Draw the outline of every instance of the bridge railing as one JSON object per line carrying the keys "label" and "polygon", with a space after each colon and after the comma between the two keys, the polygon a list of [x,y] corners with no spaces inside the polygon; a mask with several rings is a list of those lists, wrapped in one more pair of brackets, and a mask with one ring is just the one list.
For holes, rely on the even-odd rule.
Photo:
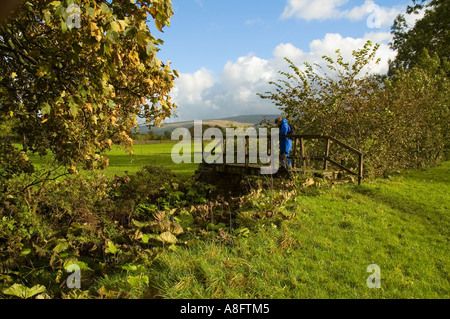
{"label": "bridge railing", "polygon": [[[310,161],[322,162],[322,170],[327,171],[330,164],[349,174],[357,177],[359,186],[362,183],[363,177],[364,157],[362,152],[354,148],[331,136],[317,135],[291,135],[289,136],[280,136],[280,138],[289,137],[292,141],[293,147],[290,155],[286,157],[291,160],[292,167],[296,169],[300,169],[303,173],[307,173],[307,166]],[[357,158],[357,169],[347,167],[343,162],[339,163],[336,159],[331,158],[331,150],[333,143],[341,147],[349,153]],[[323,153],[319,155],[309,155],[306,150],[305,143],[308,140],[324,141]],[[255,153],[250,152],[250,136],[242,136],[243,141],[245,161],[242,163],[243,167],[248,168],[251,163],[250,156]],[[226,136],[224,136],[218,144],[211,149],[211,153],[217,150],[223,154],[223,156],[220,162],[221,165],[234,164],[237,162],[228,163],[223,151],[226,150]],[[270,134],[267,138],[267,149],[270,156],[271,144],[271,138]],[[201,145],[202,154],[204,153],[206,140],[202,140],[202,147]],[[237,143],[234,143],[235,150],[235,154],[237,154]],[[300,163],[301,167],[298,167],[298,163]],[[203,156],[203,163],[205,163]]]}
{"label": "bridge railing", "polygon": [[[288,157],[291,160],[293,167],[296,167],[297,161],[301,161],[301,167],[303,172],[307,172],[307,161],[318,161],[323,163],[323,171],[329,170],[328,169],[329,164],[335,166],[349,174],[358,177],[358,184],[361,184],[363,179],[363,174],[364,158],[362,152],[354,148],[331,136],[317,135],[294,135],[292,136],[279,136],[282,137],[287,137],[292,139],[293,146],[292,151]],[[336,144],[357,158],[357,166],[356,170],[345,166],[344,164],[338,162],[330,156],[332,144]],[[323,155],[315,156],[311,156],[307,155],[305,144],[305,140],[320,140],[324,141]]]}

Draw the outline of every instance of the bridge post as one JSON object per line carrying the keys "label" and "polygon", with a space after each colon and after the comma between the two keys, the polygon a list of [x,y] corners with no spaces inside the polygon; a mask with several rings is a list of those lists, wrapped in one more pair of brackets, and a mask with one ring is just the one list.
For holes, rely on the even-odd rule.
{"label": "bridge post", "polygon": [[294,139],[293,152],[291,161],[292,163],[292,167],[294,168],[297,166],[295,165],[297,161],[296,156],[297,158],[297,150],[298,138],[299,137],[295,136],[292,138]]}
{"label": "bridge post", "polygon": [[302,137],[301,136],[300,141],[301,150],[302,162],[303,174],[307,173],[306,172],[306,155],[304,142],[304,138]]}
{"label": "bridge post", "polygon": [[249,136],[245,136],[244,140],[245,154],[245,167],[248,168],[249,164],[249,147],[250,149],[249,140]]}
{"label": "bridge post", "polygon": [[363,177],[363,155],[361,154],[359,155],[359,159],[358,176],[358,185],[361,185]]}
{"label": "bridge post", "polygon": [[201,148],[202,160],[202,164],[205,164],[204,153],[205,155],[204,149],[205,151],[205,142],[202,137],[201,142]]}
{"label": "bridge post", "polygon": [[325,148],[324,163],[323,169],[324,171],[328,170],[328,160],[330,153],[330,142],[331,142],[329,138],[327,136],[326,139],[326,144]]}

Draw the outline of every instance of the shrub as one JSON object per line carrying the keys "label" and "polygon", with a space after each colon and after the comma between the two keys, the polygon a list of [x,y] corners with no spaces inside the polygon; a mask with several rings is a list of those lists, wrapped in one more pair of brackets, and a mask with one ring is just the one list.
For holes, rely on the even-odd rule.
{"label": "shrub", "polygon": [[[399,72],[389,79],[376,75],[369,75],[368,63],[374,60],[378,46],[368,41],[363,49],[353,51],[354,63],[345,62],[341,53],[337,51],[337,60],[327,56],[323,57],[326,68],[318,64],[312,65],[306,63],[302,69],[286,58],[293,73],[279,72],[284,78],[276,82],[269,82],[276,87],[276,92],[268,92],[264,95],[260,94],[261,98],[273,100],[296,127],[302,128],[302,133],[331,135],[362,151],[365,157],[365,176],[379,176],[388,171],[408,167],[420,167],[438,164],[444,157],[445,151],[449,146],[448,137],[450,117],[449,106],[449,98],[448,65],[442,65],[438,57],[431,57],[424,51],[419,65],[409,70]],[[335,152],[334,157],[354,165],[355,161],[339,151]]]}

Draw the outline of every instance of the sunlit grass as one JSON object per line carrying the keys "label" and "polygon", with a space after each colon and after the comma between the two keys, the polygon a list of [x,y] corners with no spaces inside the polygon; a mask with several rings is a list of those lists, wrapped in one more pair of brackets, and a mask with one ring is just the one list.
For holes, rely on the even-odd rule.
{"label": "sunlit grass", "polygon": [[[121,147],[116,145],[112,146],[112,150],[104,154],[109,160],[109,166],[105,169],[100,171],[96,171],[96,173],[102,173],[108,176],[112,176],[116,175],[120,176],[136,174],[143,166],[151,164],[160,166],[171,169],[173,173],[177,174],[180,179],[187,179],[194,175],[194,174],[199,165],[194,163],[193,154],[194,150],[192,146],[192,159],[191,163],[184,163],[176,164],[173,162],[171,154],[174,143],[162,143],[160,144],[134,145],[133,149],[134,155],[132,156]],[[47,163],[51,163],[52,159],[51,154],[44,157],[36,155],[30,155],[31,159],[38,169]],[[84,171],[85,175],[92,173]]]}
{"label": "sunlit grass", "polygon": [[[346,185],[324,190],[309,196],[299,195],[294,206],[287,208],[296,213],[296,218],[269,226],[265,223],[259,223],[248,238],[239,238],[231,247],[208,241],[200,241],[185,249],[163,255],[151,269],[153,273],[153,284],[164,298],[450,298],[450,251],[449,247],[450,223],[449,213],[450,191],[450,161],[439,167],[397,176],[388,180],[383,179],[360,186]],[[366,282],[369,275],[366,267],[375,263],[381,267],[381,289],[369,289]]]}
{"label": "sunlit grass", "polygon": [[116,175],[121,176],[127,174],[134,174],[145,165],[154,164],[170,169],[181,178],[188,178],[194,175],[195,171],[199,165],[192,162],[176,164],[173,162],[171,154],[174,143],[160,143],[162,144],[136,145],[133,147],[134,156],[132,156],[121,148],[117,146],[113,146],[112,150],[105,154],[109,160],[109,167],[105,170],[105,174],[112,176]]}

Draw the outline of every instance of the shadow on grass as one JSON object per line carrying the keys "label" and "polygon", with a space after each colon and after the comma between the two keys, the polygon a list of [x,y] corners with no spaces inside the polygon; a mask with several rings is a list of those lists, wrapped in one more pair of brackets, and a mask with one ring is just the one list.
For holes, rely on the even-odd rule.
{"label": "shadow on grass", "polygon": [[450,234],[449,229],[450,220],[447,207],[445,206],[449,201],[449,192],[444,190],[450,186],[449,162],[442,166],[425,170],[414,171],[396,180],[395,184],[388,184],[375,186],[369,185],[355,186],[353,190],[354,192],[364,196],[371,200],[390,207],[401,214],[398,216],[403,219],[419,219],[422,224],[434,228],[435,231],[447,236]]}

